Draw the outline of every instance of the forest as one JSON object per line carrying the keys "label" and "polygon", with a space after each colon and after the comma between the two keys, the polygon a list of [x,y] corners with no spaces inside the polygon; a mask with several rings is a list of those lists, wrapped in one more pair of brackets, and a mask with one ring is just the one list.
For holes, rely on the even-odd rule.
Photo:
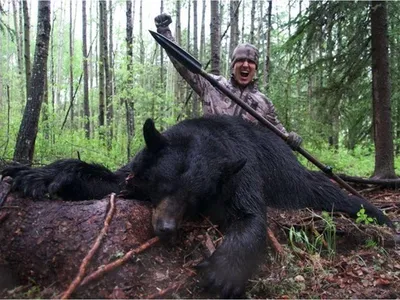
{"label": "forest", "polygon": [[[152,37],[148,30],[155,30],[154,17],[167,12],[172,18],[171,31],[177,43],[200,62],[208,73],[231,78],[231,55],[239,43],[251,43],[259,50],[259,61],[256,77],[258,88],[275,106],[279,120],[288,131],[294,131],[303,138],[302,146],[334,171],[346,176],[396,182],[389,186],[351,184],[390,218],[399,229],[400,203],[397,191],[400,158],[400,1],[223,0],[0,0],[0,170],[12,161],[40,168],[58,159],[72,158],[103,165],[112,170],[127,164],[145,144],[142,127],[146,120],[151,117],[161,132],[184,120],[200,117],[203,113],[202,100],[178,73],[166,52]],[[206,218],[199,224],[185,224],[186,236],[181,246],[173,248],[157,246],[151,227],[151,209],[145,204],[132,203],[119,198],[112,225],[106,224],[114,204],[113,198],[76,204],[22,200],[18,195],[8,193],[8,182],[1,181],[0,187],[0,249],[0,275],[0,298],[68,298],[72,295],[78,298],[197,298],[210,297],[199,289],[193,268],[206,253],[212,254],[223,239],[222,233]],[[252,298],[398,298],[400,291],[396,283],[400,278],[399,234],[380,226],[361,209],[355,222],[335,212],[318,214],[309,211],[283,212],[273,209],[268,214],[269,255],[256,277],[249,280],[246,296]],[[101,253],[93,258],[101,275],[84,277],[70,294],[66,288],[101,228],[110,230]],[[22,282],[9,275],[8,261],[18,263],[18,273],[29,279]],[[113,261],[120,270],[109,271],[109,278],[100,278]],[[295,155],[310,171],[317,169],[301,155]],[[128,254],[134,253],[135,264],[126,264]],[[96,274],[96,267],[92,264],[89,275]],[[22,253],[20,249],[30,249],[34,254]],[[64,259],[59,253],[70,253]]]}
{"label": "forest", "polygon": [[[167,56],[147,32],[155,29],[153,18],[161,12],[168,12],[172,17],[171,29],[178,42],[201,62],[206,70],[216,72],[229,77],[230,54],[239,42],[251,42],[260,50],[259,87],[275,105],[280,120],[288,130],[294,130],[303,137],[305,147],[341,172],[359,176],[394,177],[400,130],[400,106],[398,80],[398,19],[399,3],[387,2],[375,32],[370,3],[362,1],[276,1],[152,1],[147,4],[142,1],[52,1],[47,16],[39,15],[36,1],[1,1],[1,36],[0,119],[1,124],[0,145],[1,157],[5,160],[24,160],[38,164],[44,164],[59,158],[80,156],[83,160],[103,163],[112,168],[125,164],[142,145],[141,126],[146,118],[152,117],[162,128],[166,128],[180,120],[201,115],[200,101],[173,68]],[[33,81],[37,47],[43,47],[47,59],[37,67],[44,76],[39,85]],[[25,135],[30,135],[31,151],[21,142]],[[374,80],[380,85],[378,94],[372,92]],[[48,40],[42,44],[39,40],[46,37],[39,35],[44,29]],[[29,84],[36,86],[29,95]]]}

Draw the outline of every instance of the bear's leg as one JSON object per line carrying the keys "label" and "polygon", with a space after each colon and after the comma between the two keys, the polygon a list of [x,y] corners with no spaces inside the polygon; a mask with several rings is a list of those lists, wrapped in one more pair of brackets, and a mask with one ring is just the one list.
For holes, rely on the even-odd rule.
{"label": "bear's leg", "polygon": [[198,268],[201,273],[202,281],[204,286],[213,291],[219,291],[221,298],[243,298],[244,296],[246,283],[258,266],[262,258],[265,247],[266,239],[266,226],[265,213],[253,215],[248,215],[235,221],[228,228],[222,244],[210,257],[199,265]]}
{"label": "bear's leg", "polygon": [[10,165],[2,170],[1,174],[1,178],[3,179],[8,176],[13,178],[14,177],[19,173],[23,171],[31,169],[30,168],[30,167],[26,165],[20,164],[14,163],[16,164]]}
{"label": "bear's leg", "polygon": [[48,192],[51,197],[55,196],[65,200],[73,201],[82,200],[100,199],[113,192],[118,193],[120,189],[118,179],[111,176],[104,179],[99,173],[94,177],[91,173],[87,174],[84,172],[75,171],[77,172],[60,172],[48,186]]}
{"label": "bear's leg", "polygon": [[76,200],[99,199],[112,192],[119,192],[121,178],[103,166],[95,164],[91,164],[75,159],[66,159],[56,161],[44,167],[15,170],[5,169],[2,174],[13,174],[13,190],[20,192],[27,197],[32,197],[35,199],[42,199],[48,195],[55,195],[66,200]]}

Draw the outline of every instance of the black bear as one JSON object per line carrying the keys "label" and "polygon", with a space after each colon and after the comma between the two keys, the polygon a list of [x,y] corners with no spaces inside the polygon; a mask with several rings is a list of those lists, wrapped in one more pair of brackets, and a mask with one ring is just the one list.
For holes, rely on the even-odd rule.
{"label": "black bear", "polygon": [[112,192],[118,193],[124,185],[125,179],[128,175],[130,171],[129,164],[114,172],[112,172],[102,165],[96,164],[91,164],[75,159],[61,159],[41,168],[32,168],[22,165],[13,165],[6,168],[1,173],[3,178],[9,176],[13,178],[12,190],[21,192],[24,196],[36,199],[42,199],[47,196],[51,198],[61,198],[64,200],[77,200],[100,199]]}
{"label": "black bear", "polygon": [[[223,298],[243,296],[246,283],[262,259],[266,241],[266,211],[268,206],[286,209],[312,208],[329,211],[333,210],[347,213],[354,217],[363,205],[368,215],[376,218],[379,223],[392,226],[391,221],[377,208],[365,200],[354,196],[349,196],[322,174],[308,171],[297,160],[289,146],[268,129],[248,122],[236,117],[224,116],[214,116],[183,121],[162,133],[157,131],[152,120],[146,120],[143,130],[146,147],[138,153],[130,163],[114,173],[100,166],[90,165],[76,160],[65,160],[42,168],[25,170],[8,168],[2,174],[14,176],[14,189],[21,191],[25,194],[38,197],[46,193],[54,194],[72,200],[84,197],[97,198],[108,192],[118,191],[126,176],[130,172],[128,189],[142,191],[154,204],[153,224],[155,233],[165,240],[174,236],[183,218],[193,216],[199,213],[207,215],[222,227],[225,232],[224,240],[212,256],[198,266],[204,282],[211,290],[217,290]],[[78,186],[77,192],[71,193],[72,186]],[[95,187],[103,185],[101,190],[96,191]]]}

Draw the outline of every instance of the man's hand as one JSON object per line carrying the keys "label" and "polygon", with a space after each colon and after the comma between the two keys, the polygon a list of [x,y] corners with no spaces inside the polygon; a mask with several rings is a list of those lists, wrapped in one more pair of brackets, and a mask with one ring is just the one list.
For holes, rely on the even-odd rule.
{"label": "man's hand", "polygon": [[156,28],[165,28],[169,26],[172,22],[172,19],[170,15],[165,13],[159,15],[154,19]]}
{"label": "man's hand", "polygon": [[290,132],[287,139],[287,143],[292,149],[296,151],[300,146],[302,142],[302,138],[296,133],[292,131],[293,132]]}

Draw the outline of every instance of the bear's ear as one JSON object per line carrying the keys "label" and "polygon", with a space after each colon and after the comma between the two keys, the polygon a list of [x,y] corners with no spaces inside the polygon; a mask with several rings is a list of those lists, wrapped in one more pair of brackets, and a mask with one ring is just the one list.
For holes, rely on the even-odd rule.
{"label": "bear's ear", "polygon": [[240,171],[245,165],[247,161],[246,159],[242,158],[234,161],[226,161],[222,163],[221,170],[223,177],[224,180],[228,180],[234,175]]}
{"label": "bear's ear", "polygon": [[148,149],[150,151],[154,153],[158,151],[165,146],[166,146],[167,142],[166,138],[163,136],[161,134],[155,127],[154,123],[152,119],[147,119],[143,127],[143,133],[145,142]]}

